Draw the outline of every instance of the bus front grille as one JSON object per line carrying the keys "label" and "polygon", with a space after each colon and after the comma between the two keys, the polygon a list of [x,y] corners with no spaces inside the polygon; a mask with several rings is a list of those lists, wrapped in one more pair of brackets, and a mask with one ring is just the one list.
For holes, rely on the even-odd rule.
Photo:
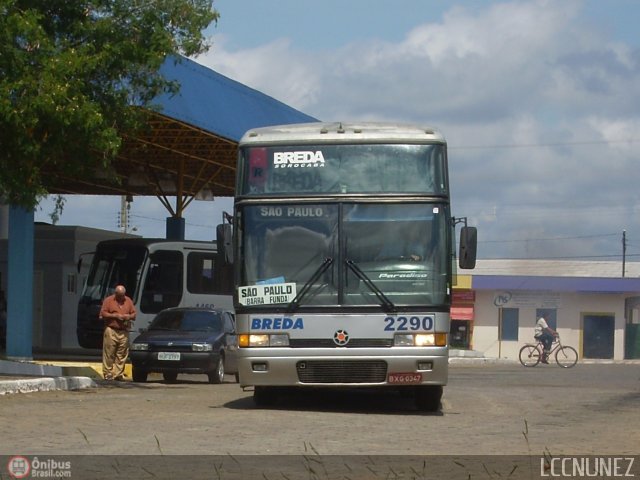
{"label": "bus front grille", "polygon": [[327,384],[338,383],[354,384],[363,383],[382,383],[386,381],[387,373],[387,363],[383,360],[314,360],[312,361],[299,361],[296,366],[299,381],[303,383],[323,383]]}

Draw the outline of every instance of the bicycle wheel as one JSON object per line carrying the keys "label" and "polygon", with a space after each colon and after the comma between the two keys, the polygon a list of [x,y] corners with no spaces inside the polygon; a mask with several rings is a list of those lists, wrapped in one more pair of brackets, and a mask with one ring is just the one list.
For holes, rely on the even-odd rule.
{"label": "bicycle wheel", "polygon": [[555,355],[556,361],[558,365],[564,368],[571,368],[577,363],[578,359],[578,354],[576,350],[572,347],[568,346],[561,346],[557,351]]}
{"label": "bicycle wheel", "polygon": [[526,367],[535,367],[540,362],[541,358],[541,351],[536,345],[528,344],[523,346],[520,350],[519,355],[519,359],[521,364]]}

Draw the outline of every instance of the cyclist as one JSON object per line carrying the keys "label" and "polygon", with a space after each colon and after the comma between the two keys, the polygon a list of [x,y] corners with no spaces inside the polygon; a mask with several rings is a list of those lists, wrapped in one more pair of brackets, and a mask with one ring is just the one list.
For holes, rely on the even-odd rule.
{"label": "cyclist", "polygon": [[540,318],[537,321],[534,330],[534,338],[543,344],[544,349],[543,352],[543,356],[540,362],[547,364],[548,362],[548,358],[551,348],[552,343],[557,335],[557,332],[550,327],[549,326],[546,320],[547,314],[542,314]]}

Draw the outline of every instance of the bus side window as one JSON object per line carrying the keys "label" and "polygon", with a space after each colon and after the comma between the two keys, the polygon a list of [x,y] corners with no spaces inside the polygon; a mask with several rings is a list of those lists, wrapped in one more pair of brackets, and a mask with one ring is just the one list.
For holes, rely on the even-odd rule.
{"label": "bus side window", "polygon": [[140,307],[141,311],[145,313],[157,313],[163,309],[178,306],[182,298],[182,281],[183,277],[182,258],[182,253],[173,251],[156,251],[151,256],[148,272],[141,298]]}
{"label": "bus side window", "polygon": [[217,293],[217,289],[215,283],[215,253],[203,252],[190,252],[187,258],[187,289],[190,293],[205,294],[210,294]]}

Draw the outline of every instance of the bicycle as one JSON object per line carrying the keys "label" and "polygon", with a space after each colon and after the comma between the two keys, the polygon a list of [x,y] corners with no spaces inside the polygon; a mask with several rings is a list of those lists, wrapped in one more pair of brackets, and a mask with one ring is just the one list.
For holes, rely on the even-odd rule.
{"label": "bicycle", "polygon": [[[567,368],[573,367],[578,362],[578,354],[574,347],[562,345],[558,334],[555,339],[548,357],[551,358],[551,355],[555,354],[555,360],[560,367]],[[535,344],[526,344],[519,350],[519,359],[521,364],[526,367],[534,367],[538,365],[543,357],[544,353],[544,345],[539,341]]]}

